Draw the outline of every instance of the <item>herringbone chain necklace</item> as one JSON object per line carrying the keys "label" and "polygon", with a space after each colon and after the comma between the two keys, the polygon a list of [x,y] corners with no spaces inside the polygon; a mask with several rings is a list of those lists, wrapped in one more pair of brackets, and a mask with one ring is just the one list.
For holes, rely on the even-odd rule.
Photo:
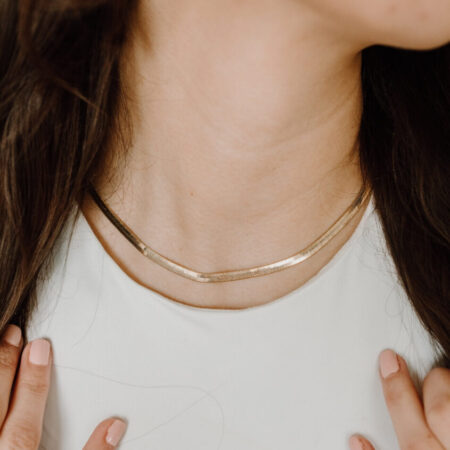
{"label": "herringbone chain necklace", "polygon": [[191,280],[206,283],[232,281],[265,275],[291,267],[304,261],[313,255],[326,245],[329,241],[339,233],[355,215],[364,203],[370,192],[363,187],[353,202],[335,222],[311,244],[299,252],[285,259],[268,264],[249,268],[220,272],[199,272],[181,265],[153,250],[140,239],[102,200],[92,185],[90,185],[89,192],[96,203],[111,222],[142,254],[157,264],[175,273]]}

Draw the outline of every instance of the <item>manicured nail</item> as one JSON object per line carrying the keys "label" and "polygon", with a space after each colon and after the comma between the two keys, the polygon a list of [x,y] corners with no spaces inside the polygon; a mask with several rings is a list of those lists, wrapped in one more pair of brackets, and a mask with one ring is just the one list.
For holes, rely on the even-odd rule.
{"label": "manicured nail", "polygon": [[113,446],[117,446],[117,445],[124,434],[126,429],[126,424],[122,420],[116,419],[110,426],[108,429],[106,437],[106,443]]}
{"label": "manicured nail", "polygon": [[349,440],[349,444],[350,450],[364,450],[364,447],[362,441],[357,436],[353,435],[354,436],[351,436]]}
{"label": "manicured nail", "polygon": [[29,360],[32,364],[44,366],[48,364],[49,360],[50,348],[50,344],[47,340],[43,339],[37,339],[31,343],[29,354]]}
{"label": "manicured nail", "polygon": [[382,351],[379,357],[379,361],[381,374],[383,378],[387,378],[390,375],[398,371],[400,369],[396,353],[389,349],[385,349],[387,350]]}
{"label": "manicured nail", "polygon": [[9,325],[8,325],[3,335],[3,339],[8,343],[14,346],[19,347],[21,340],[21,330],[18,326],[11,324]]}

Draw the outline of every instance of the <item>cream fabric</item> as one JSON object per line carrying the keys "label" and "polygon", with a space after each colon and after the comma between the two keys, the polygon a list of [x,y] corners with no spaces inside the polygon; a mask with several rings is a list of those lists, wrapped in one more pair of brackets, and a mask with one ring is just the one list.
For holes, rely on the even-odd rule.
{"label": "cream fabric", "polygon": [[347,438],[354,432],[361,432],[373,442],[377,450],[392,450],[398,448],[392,425],[383,399],[377,364],[378,353],[388,346],[406,358],[420,383],[437,358],[436,351],[413,311],[396,277],[396,272],[387,251],[372,197],[361,221],[349,240],[317,275],[295,291],[264,305],[238,310],[200,308],[183,305],[140,285],[130,278],[105,251],[82,214],[78,217],[71,240],[68,226],[58,245],[49,278],[39,289],[38,305],[28,330],[30,338],[49,337],[54,347],[54,367],[41,447],[50,450],[80,450],[97,423],[110,416],[124,417],[130,425],[120,448],[132,450],[348,450]]}

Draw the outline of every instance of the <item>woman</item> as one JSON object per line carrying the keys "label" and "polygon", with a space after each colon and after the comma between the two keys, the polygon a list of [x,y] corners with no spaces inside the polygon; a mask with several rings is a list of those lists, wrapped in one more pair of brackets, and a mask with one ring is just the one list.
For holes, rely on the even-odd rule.
{"label": "woman", "polygon": [[[450,4],[445,0],[359,2],[323,0],[176,1],[140,0],[4,0],[0,6],[1,177],[0,274],[2,331],[2,448],[41,448],[70,450],[81,448],[95,424],[105,417],[84,448],[115,448],[129,425],[120,447],[134,449],[337,449],[450,448],[448,419],[450,383],[449,280]],[[7,405],[20,353],[22,361]]]}

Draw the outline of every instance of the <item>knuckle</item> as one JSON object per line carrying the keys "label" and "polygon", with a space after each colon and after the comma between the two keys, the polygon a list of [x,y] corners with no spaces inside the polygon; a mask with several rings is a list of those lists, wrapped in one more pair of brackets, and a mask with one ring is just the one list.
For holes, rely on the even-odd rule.
{"label": "knuckle", "polygon": [[387,404],[390,405],[398,404],[403,402],[405,397],[406,397],[407,393],[403,386],[400,385],[396,383],[392,383],[391,385],[386,386],[385,391],[385,399]]}
{"label": "knuckle", "polygon": [[37,397],[46,397],[48,390],[49,386],[49,382],[43,379],[29,379],[22,380],[21,387],[26,391]]}
{"label": "knuckle", "polygon": [[427,421],[432,428],[437,429],[441,429],[445,430],[450,428],[450,396],[446,396],[442,395],[434,401],[428,408],[426,412]]}
{"label": "knuckle", "polygon": [[38,448],[40,440],[40,430],[37,429],[30,424],[25,423],[21,423],[16,425],[9,430],[7,440],[9,448],[17,450],[35,450]]}
{"label": "knuckle", "polygon": [[434,438],[431,433],[429,433],[422,437],[413,441],[408,442],[406,445],[402,446],[402,449],[407,450],[438,450],[438,447],[436,446],[436,442]]}
{"label": "knuckle", "polygon": [[5,370],[9,371],[14,370],[16,369],[18,360],[17,353],[16,351],[15,351],[11,348],[2,347],[0,350],[0,371],[5,371]]}
{"label": "knuckle", "polygon": [[404,450],[423,450],[424,448],[422,443],[418,441],[414,442],[412,442],[407,444],[404,446]]}

